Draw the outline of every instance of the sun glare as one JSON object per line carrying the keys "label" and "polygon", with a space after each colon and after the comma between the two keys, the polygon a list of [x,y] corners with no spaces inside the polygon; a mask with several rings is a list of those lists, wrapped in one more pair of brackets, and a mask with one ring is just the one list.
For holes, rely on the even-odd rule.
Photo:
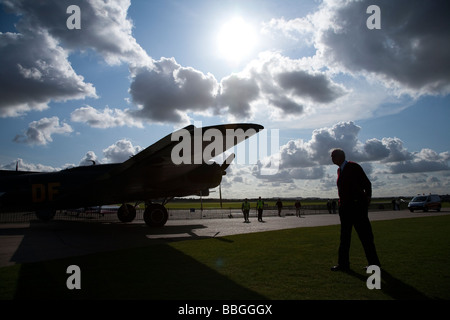
{"label": "sun glare", "polygon": [[220,30],[217,37],[217,41],[219,53],[221,57],[232,62],[237,63],[249,55],[253,50],[257,41],[257,34],[254,28],[248,23],[244,21],[241,17],[236,17],[224,24]]}

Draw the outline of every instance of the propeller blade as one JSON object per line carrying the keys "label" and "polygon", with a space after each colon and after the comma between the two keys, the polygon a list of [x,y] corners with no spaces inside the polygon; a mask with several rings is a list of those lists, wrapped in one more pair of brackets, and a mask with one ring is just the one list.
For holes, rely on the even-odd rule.
{"label": "propeller blade", "polygon": [[231,155],[227,157],[227,158],[221,166],[221,170],[223,171],[223,175],[227,174],[225,172],[225,171],[229,166],[231,164],[235,157],[235,155],[233,152]]}

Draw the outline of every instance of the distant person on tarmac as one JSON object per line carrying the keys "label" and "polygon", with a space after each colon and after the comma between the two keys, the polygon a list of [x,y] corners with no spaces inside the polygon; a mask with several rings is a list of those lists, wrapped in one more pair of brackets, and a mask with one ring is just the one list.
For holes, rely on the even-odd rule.
{"label": "distant person on tarmac", "polygon": [[278,200],[276,203],[276,204],[278,211],[278,216],[281,217],[281,213],[282,209],[283,206],[281,201],[279,197]]}
{"label": "distant person on tarmac", "polygon": [[328,199],[327,204],[327,209],[330,215],[332,213],[331,208],[331,201],[332,200]]}
{"label": "distant person on tarmac", "polygon": [[262,219],[263,210],[264,206],[264,202],[261,198],[260,196],[258,200],[257,199],[256,209],[257,207],[258,217],[258,221],[261,222],[265,222]]}
{"label": "distant person on tarmac", "polygon": [[336,214],[336,207],[337,205],[336,200],[333,199],[332,202],[332,213],[335,214]]}
{"label": "distant person on tarmac", "polygon": [[301,217],[301,204],[299,200],[298,199],[295,203],[296,212],[296,216],[299,217]]}
{"label": "distant person on tarmac", "polygon": [[247,198],[246,197],[243,203],[241,208],[244,216],[244,223],[248,223],[250,222],[249,219],[250,203],[249,203]]}

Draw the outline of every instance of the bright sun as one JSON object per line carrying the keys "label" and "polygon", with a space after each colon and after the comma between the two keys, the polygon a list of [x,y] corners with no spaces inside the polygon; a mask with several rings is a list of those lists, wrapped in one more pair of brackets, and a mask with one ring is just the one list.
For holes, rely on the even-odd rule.
{"label": "bright sun", "polygon": [[219,53],[221,57],[234,63],[238,63],[252,52],[257,42],[257,34],[254,28],[248,23],[244,21],[240,16],[229,21],[223,25],[218,34],[217,39]]}

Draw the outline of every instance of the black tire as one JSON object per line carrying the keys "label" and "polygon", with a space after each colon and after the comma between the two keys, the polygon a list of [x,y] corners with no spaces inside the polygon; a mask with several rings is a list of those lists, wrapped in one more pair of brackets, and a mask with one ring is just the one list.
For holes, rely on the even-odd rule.
{"label": "black tire", "polygon": [[45,209],[43,210],[39,210],[35,212],[36,216],[39,220],[47,222],[48,221],[52,220],[56,213],[56,210],[49,209]]}
{"label": "black tire", "polygon": [[123,204],[119,209],[117,213],[118,217],[121,222],[130,222],[134,220],[136,216],[136,211],[135,207],[129,204]]}
{"label": "black tire", "polygon": [[144,220],[147,225],[151,227],[160,227],[164,226],[168,219],[168,213],[166,209],[163,205],[157,204],[153,203],[155,204],[151,204],[145,209],[144,214]]}

